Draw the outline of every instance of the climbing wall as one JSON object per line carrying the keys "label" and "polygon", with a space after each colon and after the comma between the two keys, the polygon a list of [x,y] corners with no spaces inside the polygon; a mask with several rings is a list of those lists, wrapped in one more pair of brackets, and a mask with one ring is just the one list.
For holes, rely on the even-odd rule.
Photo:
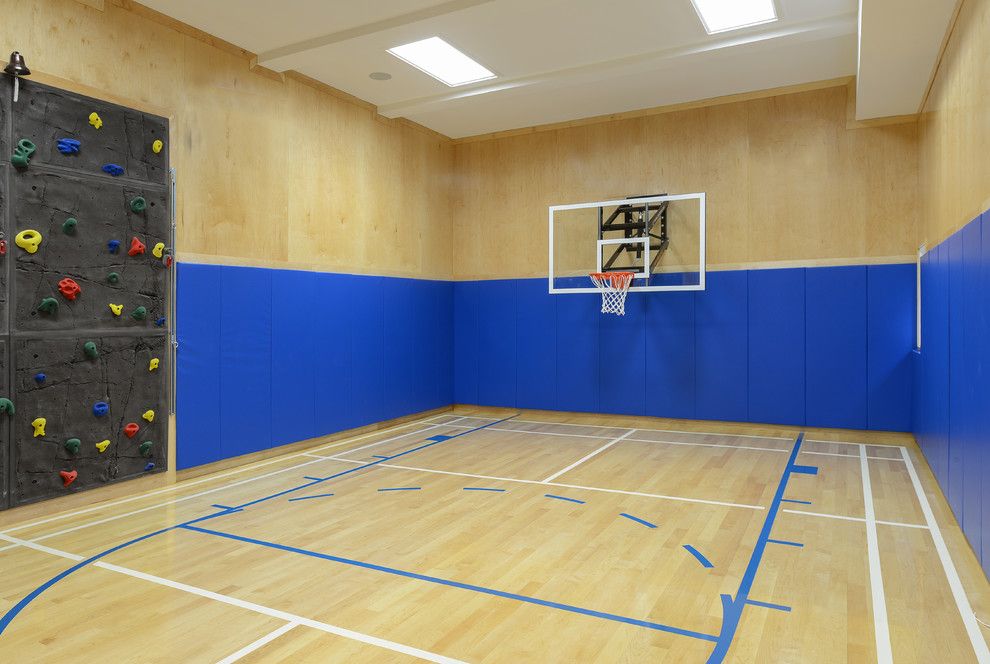
{"label": "climbing wall", "polygon": [[22,80],[19,102],[11,102],[11,80],[2,78],[0,109],[4,121],[0,147],[7,156],[0,181],[2,245],[0,251],[0,323],[4,331],[0,352],[0,394],[10,402],[0,401],[0,485],[6,490],[2,507],[27,503],[164,470],[167,466],[170,274],[172,269],[167,119]]}

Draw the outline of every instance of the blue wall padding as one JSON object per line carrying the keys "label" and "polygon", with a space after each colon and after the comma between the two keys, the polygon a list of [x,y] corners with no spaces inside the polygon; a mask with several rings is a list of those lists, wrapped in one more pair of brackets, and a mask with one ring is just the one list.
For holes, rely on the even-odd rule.
{"label": "blue wall padding", "polygon": [[478,313],[480,305],[479,292],[480,282],[454,282],[453,287],[454,325],[454,401],[458,403],[474,404],[479,403],[478,394],[478,364],[479,358],[478,335]]}
{"label": "blue wall padding", "polygon": [[[555,328],[556,338],[556,376],[557,410],[585,412],[599,412],[599,386],[600,382],[599,341],[600,302],[593,297],[571,296],[557,296]],[[642,361],[642,357],[634,360],[631,356],[625,361]],[[483,308],[486,304],[482,302],[478,305]]]}
{"label": "blue wall padding", "polygon": [[[521,280],[516,283],[517,308],[516,313],[516,355],[517,359],[516,396],[518,402],[531,404],[534,409],[554,409],[557,405],[556,374],[556,330],[555,323],[557,298],[548,293],[547,282],[542,280]],[[461,362],[458,356],[455,366]]]}
{"label": "blue wall padding", "polygon": [[961,287],[962,305],[961,356],[974,359],[963,362],[961,391],[958,402],[959,430],[962,440],[961,448],[962,466],[962,511],[961,524],[967,537],[979,539],[982,526],[982,515],[983,453],[981,436],[982,412],[985,408],[990,408],[990,403],[980,401],[982,383],[981,378],[983,370],[979,336],[983,304],[981,300],[981,223],[967,225],[962,232],[962,248]]}
{"label": "blue wall padding", "polygon": [[867,368],[867,266],[809,268],[806,275],[806,382],[806,420],[808,426],[864,429],[868,428]]}
{"label": "blue wall padding", "polygon": [[450,282],[190,264],[178,266],[178,350],[177,468],[186,468],[447,405],[452,402],[454,288]]}
{"label": "blue wall padding", "polygon": [[509,279],[479,282],[477,296],[483,305],[478,312],[478,397],[480,402],[493,406],[513,406],[516,402],[516,341],[517,331],[515,282]]}
{"label": "blue wall padding", "polygon": [[[611,316],[599,317],[599,373],[600,379],[599,410],[605,413],[640,415],[645,412],[646,396],[646,308],[644,299],[626,299],[624,316]],[[629,362],[628,357],[636,357],[639,361]]]}
{"label": "blue wall padding", "polygon": [[755,270],[750,272],[748,285],[749,325],[748,329],[749,349],[749,420],[782,424],[799,425],[805,423],[805,345],[806,341],[805,312],[805,269],[780,269],[776,270]]}
{"label": "blue wall padding", "polygon": [[961,525],[964,521],[963,502],[963,453],[967,446],[966,429],[968,414],[963,408],[967,359],[963,345],[964,284],[968,275],[964,269],[963,254],[962,229],[949,238],[946,244],[948,251],[947,257],[949,313],[948,336],[949,357],[948,432],[949,443],[948,466],[948,484],[945,488],[947,497]]}
{"label": "blue wall padding", "polygon": [[220,459],[220,309],[218,305],[221,291],[220,270],[212,266],[179,264],[177,276],[177,289],[183,295],[177,299],[177,318],[183,323],[177,327],[181,360],[177,364],[176,412],[181,413],[176,453],[177,467],[185,468],[211,462]]}
{"label": "blue wall padding", "polygon": [[725,271],[708,273],[704,296],[696,296],[696,340],[695,347],[696,369],[695,387],[696,417],[700,419],[738,421],[748,421],[748,271]]}
{"label": "blue wall padding", "polygon": [[876,265],[867,267],[868,277],[867,301],[868,415],[870,429],[903,431],[911,428],[910,414],[902,405],[911,401],[913,380],[911,351],[915,343],[916,309],[915,293],[899,286],[916,280],[916,265]]}
{"label": "blue wall padding", "polygon": [[670,292],[663,298],[650,298],[646,311],[645,331],[646,335],[646,375],[649,379],[644,388],[646,399],[644,414],[657,417],[692,419],[696,417],[695,384],[695,295],[691,292]]}

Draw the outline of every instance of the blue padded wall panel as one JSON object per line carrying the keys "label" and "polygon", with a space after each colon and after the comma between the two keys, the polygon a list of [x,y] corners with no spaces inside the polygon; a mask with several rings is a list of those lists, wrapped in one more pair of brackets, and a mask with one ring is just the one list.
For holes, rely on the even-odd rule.
{"label": "blue padded wall panel", "polygon": [[478,404],[478,363],[479,359],[478,338],[479,282],[455,282],[453,295],[454,311],[454,402],[462,404]]}
{"label": "blue padded wall panel", "polygon": [[756,422],[803,425],[805,421],[805,269],[800,269],[750,270],[748,283],[749,393],[749,420]]}
{"label": "blue padded wall panel", "polygon": [[600,298],[587,295],[567,294],[557,296],[555,329],[556,333],[556,376],[557,410],[584,412],[597,412],[599,407],[599,334]]}
{"label": "blue padded wall panel", "polygon": [[933,320],[933,327],[923,339],[924,347],[931,351],[931,367],[932,401],[929,405],[932,415],[932,442],[935,462],[936,476],[946,493],[949,479],[949,295],[948,248],[944,243],[934,250],[932,277],[932,297],[927,306],[932,310]]}
{"label": "blue padded wall panel", "polygon": [[453,380],[454,364],[453,349],[454,345],[453,310],[453,282],[433,282],[435,297],[436,314],[432,320],[432,333],[436,341],[438,355],[436,362],[437,388],[432,408],[442,407],[454,403],[453,392]]}
{"label": "blue padded wall panel", "polygon": [[865,429],[868,425],[867,404],[867,272],[865,266],[810,268],[806,272],[806,313],[807,383],[806,400],[807,426]]}
{"label": "blue padded wall panel", "polygon": [[645,395],[647,383],[646,368],[646,311],[648,294],[636,293],[626,299],[624,316],[605,315],[599,316],[599,371],[600,381],[599,408],[601,412],[634,415],[645,415]]}
{"label": "blue padded wall panel", "polygon": [[948,484],[945,488],[948,501],[958,521],[963,524],[963,491],[965,435],[965,423],[963,405],[967,359],[963,352],[963,313],[965,273],[963,262],[963,245],[962,230],[949,237],[945,244],[948,251],[947,260],[949,299],[948,347],[949,351],[948,440],[949,457],[948,462]]}
{"label": "blue padded wall panel", "polygon": [[[313,329],[310,361],[314,370],[314,423],[319,433],[325,435],[359,425],[354,415],[354,392],[352,384],[352,366],[351,339],[354,326],[351,319],[354,311],[355,297],[352,286],[357,277],[341,274],[312,273],[311,278],[313,292],[318,301],[325,301],[331,293],[335,310],[342,313],[346,312],[346,319],[342,320],[331,317],[319,324],[305,326]],[[301,321],[291,315],[297,327],[301,327]]]}
{"label": "blue padded wall panel", "polygon": [[[387,419],[385,412],[385,386],[386,378],[384,350],[386,346],[384,302],[385,278],[369,276],[341,275],[347,277],[350,301],[350,308],[346,322],[352,329],[349,339],[350,343],[350,391],[351,417],[345,424],[357,427]],[[318,377],[317,403],[318,409],[324,396],[333,392],[321,385]]]}
{"label": "blue padded wall panel", "polygon": [[412,279],[384,279],[384,350],[383,355],[385,370],[384,393],[384,419],[391,419],[414,412],[414,398],[412,391],[417,388],[416,361],[415,354],[421,352],[415,345],[417,334],[414,323],[418,308],[417,293]]}
{"label": "blue padded wall panel", "polygon": [[[980,267],[978,275],[979,283],[979,300],[977,329],[979,342],[977,353],[977,361],[980,368],[977,399],[980,406],[977,411],[976,425],[978,433],[978,445],[981,453],[979,466],[985,478],[990,470],[990,410],[987,406],[990,402],[990,212],[984,212],[981,219],[981,246]],[[984,571],[990,570],[990,487],[984,479],[980,484],[981,488],[981,559]],[[974,549],[978,546],[973,542]]]}
{"label": "blue padded wall panel", "polygon": [[177,353],[177,434],[176,465],[179,470],[216,461],[221,458],[220,381],[220,310],[217,306],[221,291],[221,268],[217,266],[179,263],[177,267],[178,292],[182,295],[177,298],[177,331],[179,346]]}
{"label": "blue padded wall panel", "polygon": [[[981,489],[983,474],[981,464],[982,459],[980,421],[981,404],[979,400],[981,374],[979,333],[981,301],[980,274],[981,252],[981,224],[979,217],[962,229],[962,260],[960,274],[962,281],[961,348],[955,353],[963,356],[961,394],[956,411],[958,422],[957,432],[961,435],[962,477],[962,527],[970,541],[979,540],[982,521]],[[976,548],[978,557],[981,551]]]}
{"label": "blue padded wall panel", "polygon": [[325,349],[318,344],[320,332],[316,325],[301,324],[318,300],[315,273],[276,269],[272,273],[271,324],[272,347],[271,364],[272,371],[271,416],[272,444],[281,445],[315,437],[320,430],[316,426],[316,363]]}
{"label": "blue padded wall panel", "polygon": [[903,265],[874,265],[867,268],[867,289],[868,427],[873,430],[911,431],[911,414],[908,406],[911,402],[913,375],[911,360],[911,352],[914,345],[916,309],[915,305],[916,267],[909,264]]}
{"label": "blue padded wall panel", "polygon": [[516,282],[516,342],[517,364],[516,387],[516,406],[521,408],[540,409],[553,409],[556,404],[556,348],[555,317],[556,303],[562,296],[549,295],[546,279],[526,279]]}
{"label": "blue padded wall panel", "polygon": [[412,380],[407,414],[427,410],[434,406],[437,385],[437,368],[439,350],[434,329],[436,314],[435,310],[436,296],[431,282],[423,280],[410,280],[413,307],[412,316],[406,323],[412,346]]}
{"label": "blue padded wall panel", "polygon": [[510,280],[480,281],[478,289],[479,308],[478,313],[478,395],[479,403],[492,406],[514,407],[516,402],[516,321],[515,282]]}
{"label": "blue padded wall panel", "polygon": [[646,363],[645,414],[649,416],[692,419],[696,417],[695,390],[695,297],[694,292],[671,292],[644,296],[647,301],[646,318]]}
{"label": "blue padded wall panel", "polygon": [[713,420],[747,421],[748,417],[748,273],[744,271],[710,272],[706,278],[706,291],[695,292],[696,322],[695,364],[696,368],[696,418]]}
{"label": "blue padded wall panel", "polygon": [[271,448],[271,396],[272,380],[271,361],[272,323],[271,318],[272,270],[241,267],[224,267],[221,272],[220,315],[220,379],[221,457],[227,458]]}

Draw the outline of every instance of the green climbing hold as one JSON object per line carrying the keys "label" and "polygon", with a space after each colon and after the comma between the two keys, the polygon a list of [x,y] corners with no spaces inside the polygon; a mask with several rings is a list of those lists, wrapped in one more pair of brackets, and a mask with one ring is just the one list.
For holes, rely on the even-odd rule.
{"label": "green climbing hold", "polygon": [[83,346],[84,352],[87,358],[91,359],[95,359],[99,357],[99,352],[95,343],[91,341],[87,341]]}
{"label": "green climbing hold", "polygon": [[57,313],[59,305],[58,301],[52,297],[46,297],[41,302],[37,310],[44,313],[53,314]]}
{"label": "green climbing hold", "polygon": [[15,411],[14,404],[10,399],[6,398],[0,398],[0,413],[5,413],[9,415],[14,415]]}
{"label": "green climbing hold", "polygon": [[65,449],[72,454],[76,454],[79,450],[81,445],[80,439],[76,438],[69,438],[64,444]]}
{"label": "green climbing hold", "polygon": [[139,452],[144,456],[149,456],[153,445],[153,441],[145,441],[140,444],[139,448]]}
{"label": "green climbing hold", "polygon": [[147,309],[143,306],[139,306],[132,312],[131,316],[136,320],[145,320],[147,316]]}
{"label": "green climbing hold", "polygon": [[64,233],[68,235],[75,235],[76,227],[78,223],[76,219],[70,217],[63,223],[62,228]]}
{"label": "green climbing hold", "polygon": [[133,212],[139,213],[145,210],[147,205],[144,198],[139,196],[135,198],[130,201],[130,207]]}
{"label": "green climbing hold", "polygon": [[115,272],[110,272],[107,277],[107,282],[111,284],[117,284],[120,280],[120,275]]}
{"label": "green climbing hold", "polygon": [[30,159],[37,147],[28,139],[20,139],[11,158],[11,163],[15,166],[22,168],[26,168],[29,164]]}

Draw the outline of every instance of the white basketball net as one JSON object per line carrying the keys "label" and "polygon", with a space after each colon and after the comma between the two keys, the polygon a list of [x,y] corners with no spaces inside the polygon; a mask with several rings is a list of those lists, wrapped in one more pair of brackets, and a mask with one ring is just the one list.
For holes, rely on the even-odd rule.
{"label": "white basketball net", "polygon": [[624,305],[628,291],[633,281],[634,273],[630,272],[611,272],[609,273],[591,273],[589,276],[602,295],[602,303],[601,312],[619,315],[624,315]]}

